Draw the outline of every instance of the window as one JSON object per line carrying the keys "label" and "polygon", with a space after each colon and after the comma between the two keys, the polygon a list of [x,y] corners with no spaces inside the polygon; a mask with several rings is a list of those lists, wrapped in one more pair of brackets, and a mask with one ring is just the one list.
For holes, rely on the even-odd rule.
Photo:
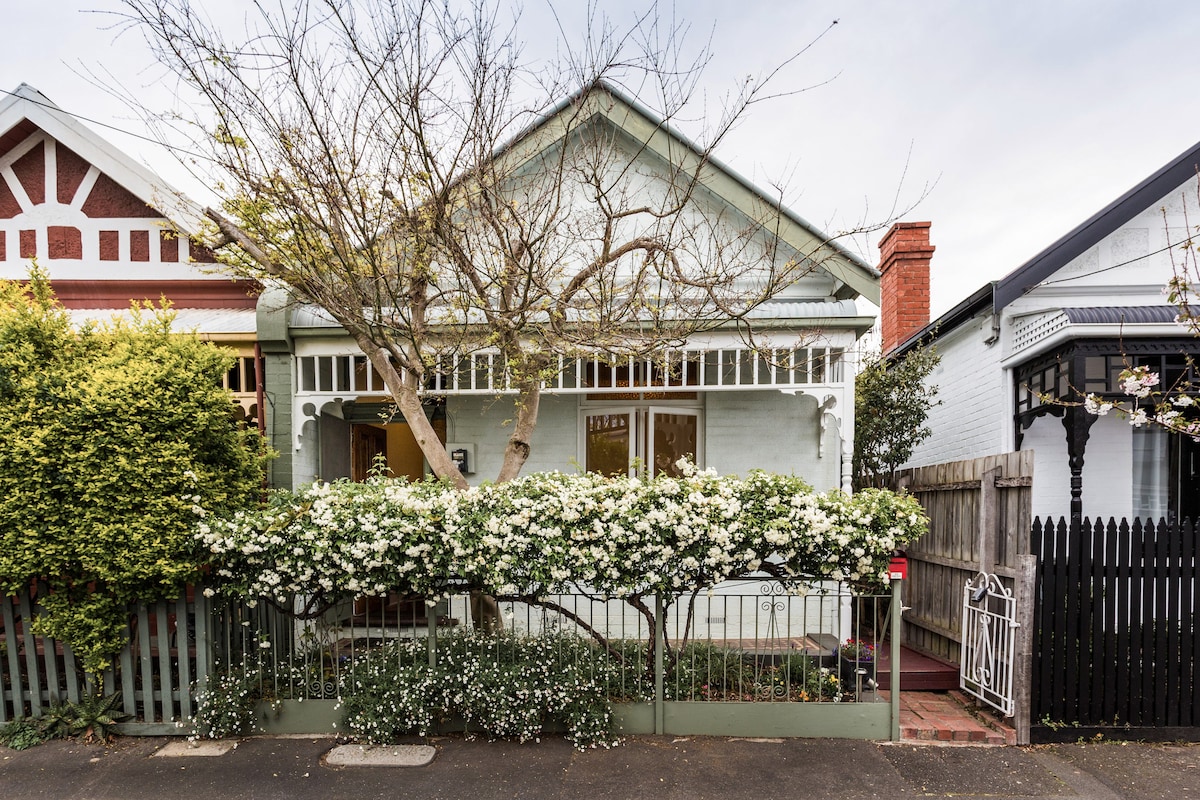
{"label": "window", "polygon": [[581,461],[588,471],[612,474],[679,475],[676,464],[683,456],[701,465],[703,456],[702,441],[701,410],[695,407],[639,404],[591,406],[581,409]]}
{"label": "window", "polygon": [[1137,518],[1156,520],[1167,516],[1169,479],[1168,442],[1168,431],[1150,427],[1132,429],[1133,436],[1132,441],[1133,516]]}
{"label": "window", "polygon": [[1164,518],[1171,520],[1189,519],[1196,521],[1200,516],[1200,446],[1189,437],[1173,433],[1152,426],[1133,428],[1133,514],[1135,518],[1156,520]]}

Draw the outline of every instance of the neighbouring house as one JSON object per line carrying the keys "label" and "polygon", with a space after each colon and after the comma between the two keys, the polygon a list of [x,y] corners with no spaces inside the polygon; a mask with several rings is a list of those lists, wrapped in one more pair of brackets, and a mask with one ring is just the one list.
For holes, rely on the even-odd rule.
{"label": "neighbouring house", "polygon": [[76,322],[107,320],[129,308],[132,301],[168,299],[177,313],[175,327],[236,350],[239,361],[225,378],[247,420],[258,417],[255,346],[257,285],[222,274],[211,253],[190,241],[200,222],[198,210],[157,176],[108,143],[31,86],[23,84],[0,101],[0,279],[24,280],[33,259],[47,271],[57,296]]}
{"label": "neighbouring house", "polygon": [[1019,450],[1034,451],[1033,514],[1040,517],[1195,519],[1200,515],[1200,443],[1153,426],[1134,427],[1116,415],[1094,416],[1078,406],[1045,401],[1078,402],[1085,393],[1121,398],[1118,376],[1126,366],[1148,365],[1169,386],[1196,378],[1190,359],[1200,356],[1200,343],[1175,321],[1177,310],[1167,302],[1162,290],[1173,273],[1173,252],[1200,218],[1197,175],[1200,144],[1179,156],[999,281],[990,282],[931,323],[928,318],[929,259],[932,255],[928,222],[897,224],[881,242],[883,352],[897,358],[920,343],[935,345],[942,361],[929,380],[939,386],[941,404],[930,411],[929,424],[934,434],[914,452],[910,467]]}
{"label": "neighbouring house", "polygon": [[[849,488],[857,344],[874,320],[854,302],[861,297],[875,304],[880,290],[876,271],[733,171],[713,161],[695,210],[736,226],[755,207],[775,207],[771,253],[813,265],[783,291],[739,319],[682,343],[652,359],[613,361],[603,352],[560,359],[556,373],[547,379],[525,472],[584,469],[622,472],[642,466],[650,473],[669,468],[683,455],[722,473],[745,473],[757,467],[801,476],[818,489]],[[259,301],[259,337],[273,410],[269,430],[273,446],[282,456],[274,462],[273,483],[296,486],[318,479],[363,478],[380,454],[394,473],[420,478],[427,468],[405,420],[388,412],[389,399],[381,380],[349,336],[320,308],[292,303],[283,290],[267,290]],[[426,411],[471,483],[495,477],[501,461],[514,408],[500,360],[483,348],[441,365],[438,378],[425,387]],[[605,86],[586,125],[598,126],[629,162],[617,172],[650,181],[636,190],[653,192],[655,177],[671,173],[680,158],[694,158],[697,150],[662,120],[617,90]],[[565,144],[555,132],[556,116],[575,112],[568,101],[503,151],[522,152],[532,161]],[[747,321],[767,337],[748,344],[744,333]]]}

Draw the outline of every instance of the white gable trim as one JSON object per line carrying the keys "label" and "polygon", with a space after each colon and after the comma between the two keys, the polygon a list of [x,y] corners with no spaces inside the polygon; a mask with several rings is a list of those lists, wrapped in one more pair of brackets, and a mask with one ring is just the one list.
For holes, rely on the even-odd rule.
{"label": "white gable trim", "polygon": [[[162,180],[148,169],[132,159],[56,106],[47,98],[28,84],[21,84],[14,93],[0,100],[0,132],[8,131],[26,118],[55,140],[59,141],[134,195],[155,207],[183,232],[194,233],[199,230],[203,219],[201,208]],[[51,176],[47,173],[47,187],[51,187]],[[36,145],[35,141],[28,143],[29,148]]]}

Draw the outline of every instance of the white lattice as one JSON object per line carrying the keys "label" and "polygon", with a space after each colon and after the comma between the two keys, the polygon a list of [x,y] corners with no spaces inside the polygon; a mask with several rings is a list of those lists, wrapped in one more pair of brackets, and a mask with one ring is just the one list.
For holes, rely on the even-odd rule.
{"label": "white lattice", "polygon": [[1021,318],[1014,323],[1012,337],[1013,352],[1018,352],[1033,345],[1067,325],[1069,321],[1064,312],[1055,310]]}

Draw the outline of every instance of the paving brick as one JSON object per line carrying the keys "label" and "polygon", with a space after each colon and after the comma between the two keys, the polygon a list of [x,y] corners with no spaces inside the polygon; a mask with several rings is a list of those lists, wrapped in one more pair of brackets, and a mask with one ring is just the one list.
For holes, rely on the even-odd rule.
{"label": "paving brick", "polygon": [[995,730],[983,721],[972,714],[968,706],[972,701],[967,698],[950,693],[946,694],[927,692],[902,692],[900,700],[900,723],[902,739],[922,741],[936,741],[1000,745],[1015,742],[1015,731],[1002,724],[997,724],[999,730]]}

